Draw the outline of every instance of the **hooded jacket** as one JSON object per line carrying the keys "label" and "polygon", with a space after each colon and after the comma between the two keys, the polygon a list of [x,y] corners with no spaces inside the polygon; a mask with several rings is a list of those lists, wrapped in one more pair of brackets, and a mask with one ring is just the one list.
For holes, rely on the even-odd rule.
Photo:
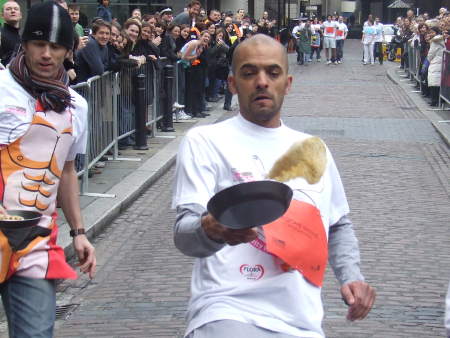
{"label": "hooded jacket", "polygon": [[431,39],[430,44],[430,48],[428,53],[427,58],[430,63],[428,70],[428,85],[431,87],[439,87],[441,84],[441,73],[442,69],[443,53],[445,49],[444,39],[442,35],[437,35]]}

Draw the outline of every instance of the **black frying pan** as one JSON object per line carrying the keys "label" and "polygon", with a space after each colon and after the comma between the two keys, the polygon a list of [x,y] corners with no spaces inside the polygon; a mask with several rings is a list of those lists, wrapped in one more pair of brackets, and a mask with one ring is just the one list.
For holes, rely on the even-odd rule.
{"label": "black frying pan", "polygon": [[275,181],[264,180],[238,184],[225,189],[219,192],[212,197],[208,203],[207,208],[209,213],[211,214],[223,225],[233,229],[245,229],[270,223],[283,215],[289,207],[293,193],[290,187],[285,184]]}
{"label": "black frying pan", "polygon": [[25,219],[20,221],[10,220],[0,220],[0,228],[21,228],[33,226],[38,224],[40,219],[42,215],[39,212],[22,210],[7,210],[7,214],[14,216],[20,216],[24,218]]}
{"label": "black frying pan", "polygon": [[14,216],[20,216],[24,218],[24,220],[0,220],[0,231],[6,236],[13,251],[23,250],[28,244],[38,236],[46,237],[52,233],[50,229],[38,226],[37,226],[42,216],[39,212],[22,210],[7,210],[7,214]]}

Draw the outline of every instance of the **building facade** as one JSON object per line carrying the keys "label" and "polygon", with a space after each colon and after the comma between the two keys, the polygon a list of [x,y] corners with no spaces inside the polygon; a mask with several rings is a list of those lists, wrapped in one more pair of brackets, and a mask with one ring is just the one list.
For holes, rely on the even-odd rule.
{"label": "building facade", "polygon": [[[236,13],[238,9],[244,9],[251,17],[260,18],[264,11],[268,11],[271,18],[276,20],[283,26],[301,16],[314,17],[312,16],[324,17],[328,14],[338,14],[343,15],[351,19],[353,23],[358,24],[364,22],[370,13],[381,18],[384,23],[391,23],[397,16],[406,14],[406,10],[392,10],[387,7],[395,0],[200,0],[207,10],[214,9]],[[153,13],[167,7],[173,8],[174,14],[182,12],[189,0],[110,0],[110,5],[114,16],[118,18],[120,22],[124,22],[130,15],[133,8],[140,8],[143,13]],[[436,15],[440,7],[450,8],[450,0],[403,0],[409,3],[414,10],[420,13],[427,12],[432,16]],[[95,17],[98,4],[97,0],[65,0],[69,3],[74,2],[80,5],[82,13],[86,21]],[[25,17],[27,9],[33,4],[43,0],[18,0]]]}

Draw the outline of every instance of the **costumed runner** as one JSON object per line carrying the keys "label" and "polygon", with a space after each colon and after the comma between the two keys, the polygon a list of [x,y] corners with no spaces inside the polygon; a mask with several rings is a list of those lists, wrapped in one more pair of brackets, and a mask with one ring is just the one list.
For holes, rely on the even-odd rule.
{"label": "costumed runner", "polygon": [[71,228],[74,247],[79,259],[80,270],[94,277],[96,263],[94,249],[85,236],[79,203],[78,179],[74,167],[75,155],[86,152],[87,128],[87,102],[68,86],[69,80],[62,63],[73,45],[73,30],[69,13],[54,2],[50,1],[32,6],[29,11],[22,36],[22,46],[17,56],[12,60],[8,69],[0,71],[0,90],[2,94],[0,105],[0,197],[3,207],[2,212],[10,210],[38,211],[42,216],[36,226],[0,231],[0,290],[7,317],[10,337],[52,337],[56,306],[55,279],[75,279],[78,275],[66,262],[63,249],[56,244],[58,233],[56,203],[60,204]]}

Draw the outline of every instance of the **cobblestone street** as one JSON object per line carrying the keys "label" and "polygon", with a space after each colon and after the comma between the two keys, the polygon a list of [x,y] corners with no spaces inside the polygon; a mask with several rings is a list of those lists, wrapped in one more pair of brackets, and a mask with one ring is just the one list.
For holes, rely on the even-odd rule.
{"label": "cobblestone street", "polygon": [[[365,66],[361,64],[362,47],[359,41],[350,40],[346,42],[343,64],[338,66],[314,62],[306,66],[296,66],[295,55],[290,55],[291,72],[294,76],[293,87],[283,106],[283,120],[290,127],[322,137],[331,149],[343,179],[361,249],[363,275],[376,288],[378,296],[373,310],[365,320],[352,323],[345,320],[346,306],[341,299],[337,282],[329,268],[323,291],[325,310],[324,328],[328,338],[350,338],[445,337],[443,322],[445,295],[450,278],[450,150],[420,110],[409,99],[405,91],[388,79],[385,70],[398,64]],[[172,243],[172,228],[176,214],[170,208],[173,167],[155,183],[94,240],[99,264],[96,278],[90,282],[84,276],[76,281],[65,281],[58,286],[58,305],[67,305],[57,319],[55,337],[129,338],[134,337],[182,337],[185,329],[184,315],[189,295],[192,259],[179,253]]]}

